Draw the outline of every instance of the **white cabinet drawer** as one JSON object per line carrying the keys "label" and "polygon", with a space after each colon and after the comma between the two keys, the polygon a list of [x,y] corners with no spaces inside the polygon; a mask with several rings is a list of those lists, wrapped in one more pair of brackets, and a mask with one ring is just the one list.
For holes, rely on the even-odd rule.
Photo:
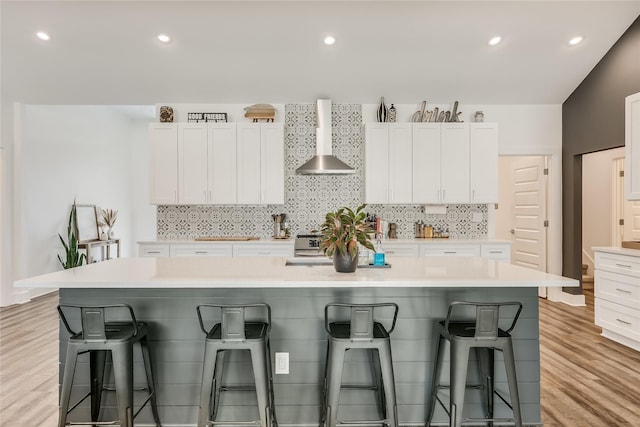
{"label": "white cabinet drawer", "polygon": [[197,256],[232,256],[233,252],[232,245],[192,245],[187,244],[183,245],[171,245],[170,257]]}
{"label": "white cabinet drawer", "polygon": [[640,278],[605,271],[595,270],[595,296],[611,302],[614,302],[632,308],[640,310]]}
{"label": "white cabinet drawer", "polygon": [[511,257],[511,251],[510,244],[481,244],[481,256],[485,258],[492,259],[505,260],[509,261]]}
{"label": "white cabinet drawer", "polygon": [[595,252],[595,270],[605,270],[618,273],[625,274],[640,275],[640,257],[637,257],[619,254],[614,254],[606,252]]}
{"label": "white cabinet drawer", "polygon": [[636,310],[598,298],[595,298],[595,321],[596,325],[629,338],[636,341],[640,341],[640,311]]}
{"label": "white cabinet drawer", "polygon": [[139,250],[139,257],[170,257],[170,244],[163,245],[159,245],[153,244],[155,245],[140,245]]}
{"label": "white cabinet drawer", "polygon": [[416,244],[403,244],[391,243],[385,240],[382,244],[383,249],[386,255],[393,257],[415,257],[419,256],[419,246]]}
{"label": "white cabinet drawer", "polygon": [[420,245],[420,256],[480,256],[480,244],[438,244],[426,244]]}
{"label": "white cabinet drawer", "polygon": [[242,244],[233,246],[233,257],[254,256],[274,256],[293,257],[293,245],[267,245],[263,244],[257,245],[252,245]]}

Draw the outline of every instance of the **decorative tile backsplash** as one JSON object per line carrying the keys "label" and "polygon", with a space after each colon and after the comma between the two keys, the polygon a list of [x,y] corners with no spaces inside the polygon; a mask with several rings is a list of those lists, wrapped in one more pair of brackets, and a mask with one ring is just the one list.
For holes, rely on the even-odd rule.
{"label": "decorative tile backsplash", "polygon": [[[315,155],[316,104],[286,104],[285,109],[285,204],[260,206],[157,206],[157,238],[162,239],[187,239],[210,236],[257,236],[268,239],[273,233],[272,213],[286,213],[292,234],[305,233],[319,228],[327,212],[343,206],[356,207],[364,200],[364,139],[361,104],[332,104],[332,130],[333,154],[356,170],[354,175],[296,175],[294,170]],[[413,223],[420,220],[443,229],[448,229],[451,238],[469,239],[487,237],[487,205],[449,205],[443,215],[425,214],[422,205],[367,205],[367,212],[374,213],[388,221],[398,223],[398,238],[413,238]],[[482,222],[472,222],[472,213],[482,213]]]}

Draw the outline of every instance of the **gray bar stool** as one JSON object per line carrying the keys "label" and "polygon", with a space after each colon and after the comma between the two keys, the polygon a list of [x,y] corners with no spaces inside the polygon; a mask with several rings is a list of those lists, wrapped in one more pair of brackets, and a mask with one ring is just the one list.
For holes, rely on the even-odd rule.
{"label": "gray bar stool", "polygon": [[[324,383],[324,403],[322,421],[328,427],[334,427],[338,425],[379,423],[394,427],[398,426],[395,385],[390,342],[390,333],[394,330],[398,312],[398,306],[394,303],[366,304],[354,304],[332,303],[325,306],[325,328],[328,334],[328,344]],[[382,419],[365,421],[338,421],[338,412],[340,389],[348,389],[377,390],[378,404],[378,409]],[[345,353],[351,349],[368,349],[375,384],[369,386],[343,385],[342,380]],[[393,308],[393,320],[389,330],[381,323],[374,320],[374,309],[388,307]],[[349,309],[351,318],[347,321],[330,321],[330,315],[337,316],[340,309]]]}
{"label": "gray bar stool", "polygon": [[[250,424],[264,427],[277,426],[274,401],[269,338],[271,323],[271,308],[265,304],[223,305],[203,304],[196,308],[201,329],[206,335],[203,371],[198,423],[198,427],[202,427],[218,424]],[[255,390],[259,412],[259,420],[225,422],[227,421],[215,421],[217,415],[221,392],[232,391],[252,391]],[[246,350],[250,352],[255,383],[255,387],[235,386],[225,386],[221,382],[224,365],[224,353],[229,350]],[[203,309],[210,311],[218,310],[220,322],[206,328],[203,318]],[[245,313],[247,309],[261,311],[262,318],[258,320],[245,321]]]}
{"label": "gray bar stool", "polygon": [[[161,426],[158,414],[154,381],[149,349],[147,341],[147,324],[137,321],[131,306],[124,304],[98,306],[58,305],[58,311],[61,319],[70,336],[68,343],[60,399],[60,413],[58,426],[75,425],[109,425],[118,424],[122,427],[133,427],[133,420],[150,401],[153,418],[157,427]],[[78,355],[89,352],[90,365],[91,391],[69,409],[70,399]],[[102,391],[116,391],[118,421],[99,422]],[[147,387],[134,389],[133,372],[133,343],[140,343],[146,375]],[[91,397],[91,421],[83,422],[67,422],[67,415],[88,397]],[[105,366],[108,351],[111,355],[115,388],[104,385]],[[69,315],[73,311],[80,313],[81,331],[75,332],[70,326],[64,311]],[[138,410],[134,414],[133,391],[147,391],[148,395]],[[106,321],[107,317],[129,320],[123,321]]]}
{"label": "gray bar stool", "polygon": [[[514,328],[522,310],[522,304],[518,302],[488,303],[461,302],[452,302],[449,307],[446,319],[438,323],[439,335],[434,366],[428,415],[426,425],[431,427],[436,401],[440,403],[448,414],[450,427],[458,427],[465,423],[483,421],[493,426],[493,422],[512,422],[518,427],[522,427],[522,420],[511,332]],[[484,390],[483,396],[486,418],[482,419],[463,418],[464,397],[466,387]],[[495,350],[503,352],[505,366],[511,404],[494,389],[494,354]],[[476,351],[479,372],[482,378],[482,384],[468,386],[466,382],[470,348]],[[449,341],[451,346],[450,367],[450,386],[440,385],[440,377],[444,354],[444,340]],[[513,419],[494,419],[494,393],[513,410]],[[498,327],[500,309],[503,307],[517,308],[509,328],[505,330]],[[465,306],[475,309],[475,321],[452,320],[453,315],[459,316]],[[450,388],[450,400],[448,409],[438,395],[438,390]]]}

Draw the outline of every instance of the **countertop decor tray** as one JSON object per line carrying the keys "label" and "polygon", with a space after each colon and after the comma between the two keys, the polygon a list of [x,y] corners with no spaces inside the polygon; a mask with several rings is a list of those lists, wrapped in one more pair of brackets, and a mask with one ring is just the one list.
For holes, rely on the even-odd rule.
{"label": "countertop decor tray", "polygon": [[358,265],[358,268],[391,268],[391,264],[385,263],[384,265],[380,265],[366,264]]}

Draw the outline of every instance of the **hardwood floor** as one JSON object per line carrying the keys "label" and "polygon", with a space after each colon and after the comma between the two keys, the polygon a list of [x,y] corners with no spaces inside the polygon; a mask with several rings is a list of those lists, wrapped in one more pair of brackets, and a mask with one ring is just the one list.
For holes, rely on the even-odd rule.
{"label": "hardwood floor", "polygon": [[[601,337],[599,328],[593,324],[593,291],[586,291],[587,307],[574,307],[540,300],[541,384],[542,417],[546,427],[595,427],[640,426],[640,353]],[[0,426],[13,427],[34,426],[53,427],[57,424],[58,322],[56,310],[57,293],[51,293],[26,304],[0,309]]]}

